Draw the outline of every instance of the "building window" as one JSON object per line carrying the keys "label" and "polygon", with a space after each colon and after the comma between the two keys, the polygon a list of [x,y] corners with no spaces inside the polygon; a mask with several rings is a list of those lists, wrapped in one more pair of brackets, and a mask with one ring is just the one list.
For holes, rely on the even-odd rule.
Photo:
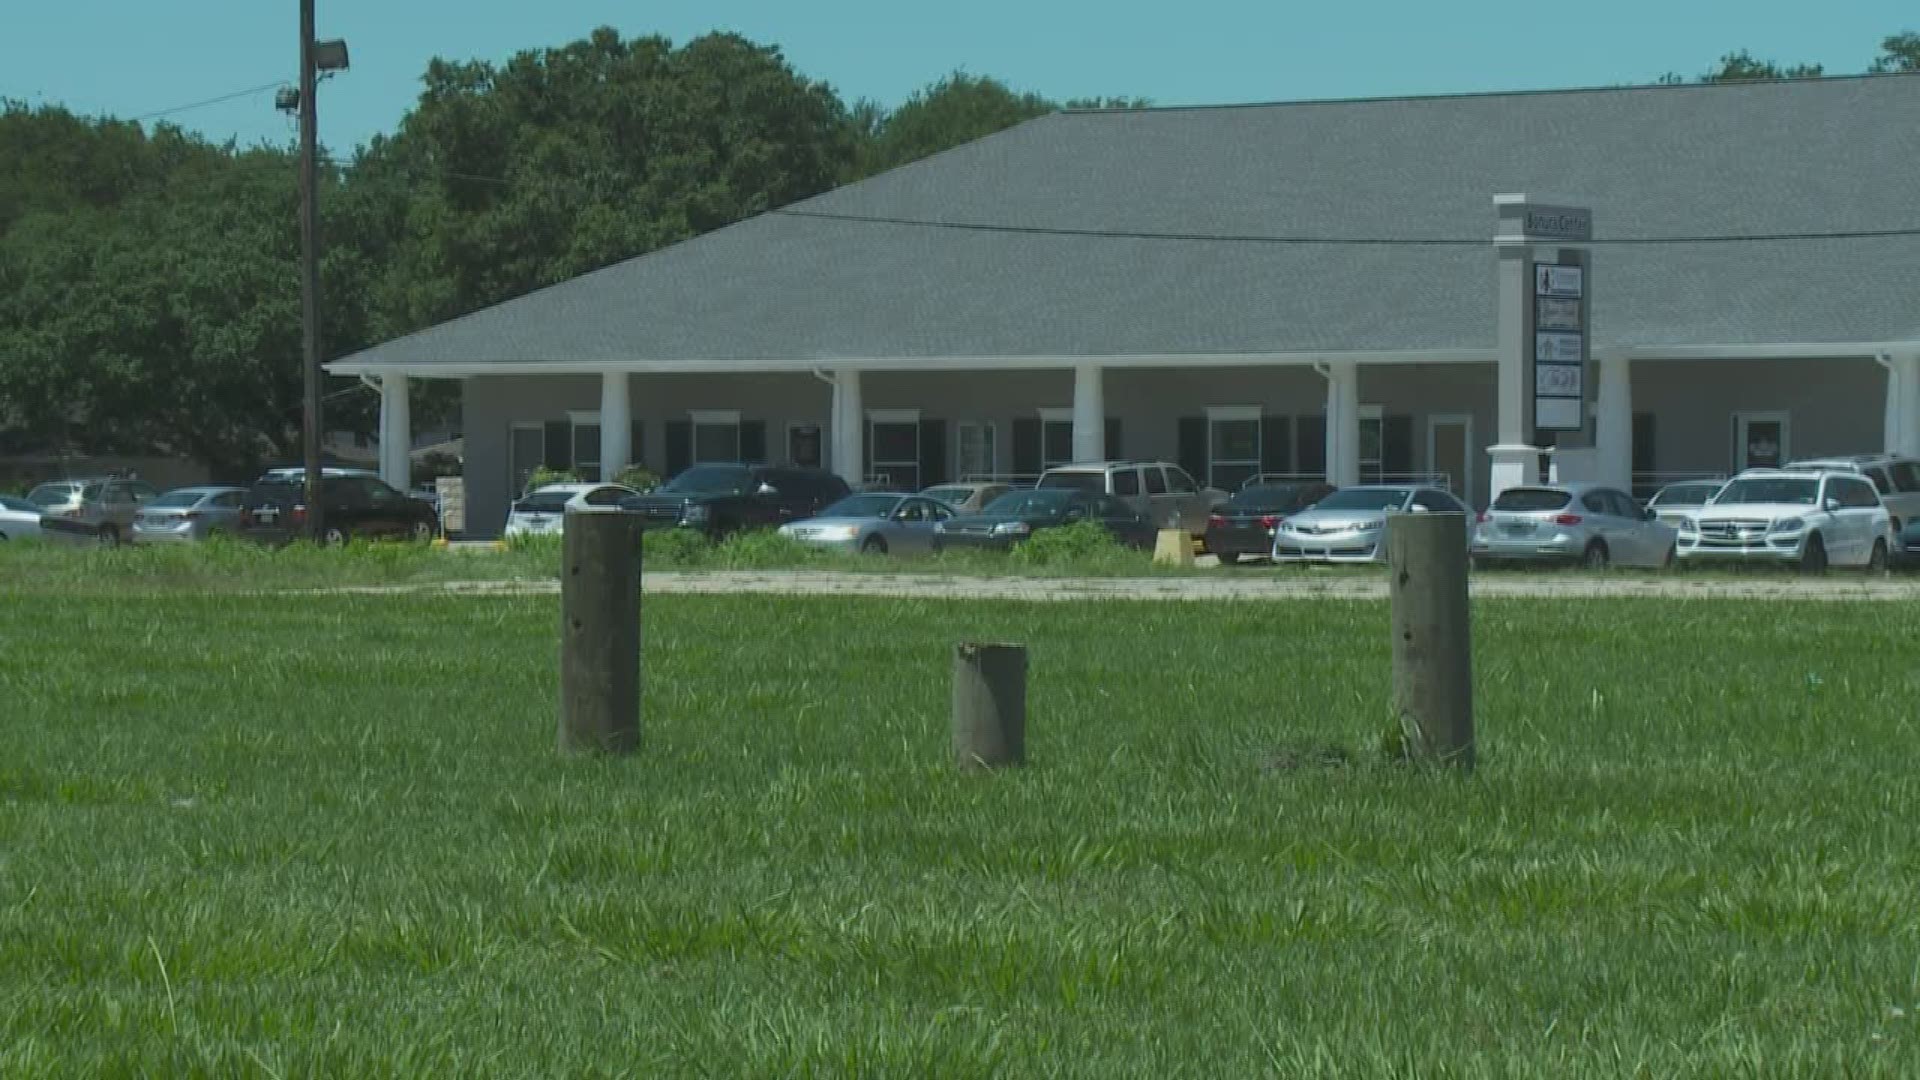
{"label": "building window", "polygon": [[1231,493],[1260,473],[1262,458],[1260,412],[1259,407],[1215,407],[1208,410],[1209,438],[1208,485]]}
{"label": "building window", "polygon": [[692,425],[692,456],[694,464],[739,462],[741,458],[739,413],[735,411],[695,411],[690,414]]}
{"label": "building window", "polygon": [[1359,472],[1363,483],[1384,483],[1387,479],[1384,473],[1384,432],[1383,409],[1377,405],[1362,405],[1359,410]]}
{"label": "building window", "polygon": [[869,413],[871,445],[871,460],[868,471],[875,478],[894,490],[919,491],[920,457],[920,422],[917,410],[874,410]]}
{"label": "building window", "polygon": [[1070,408],[1042,408],[1040,412],[1042,424],[1042,468],[1047,469],[1073,463],[1073,432]]}
{"label": "building window", "polygon": [[533,475],[543,465],[545,454],[545,442],[544,425],[538,421],[513,422],[510,427],[510,491],[516,496],[524,492]]}
{"label": "building window", "polygon": [[956,449],[957,476],[963,481],[971,477],[991,477],[997,473],[996,425],[989,421],[964,421],[957,424]]}
{"label": "building window", "polygon": [[584,480],[596,479],[600,476],[601,454],[601,429],[598,412],[575,411],[567,414],[571,425],[570,456],[572,471]]}

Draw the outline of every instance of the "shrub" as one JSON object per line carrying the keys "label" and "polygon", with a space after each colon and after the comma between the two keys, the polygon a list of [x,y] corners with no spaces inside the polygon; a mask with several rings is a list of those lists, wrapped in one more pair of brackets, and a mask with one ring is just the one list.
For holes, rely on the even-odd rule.
{"label": "shrub", "polygon": [[712,554],[714,546],[704,535],[692,529],[664,528],[645,532],[642,539],[643,565],[657,569],[690,568],[705,564]]}
{"label": "shrub", "polygon": [[1031,566],[1054,566],[1100,562],[1123,558],[1130,553],[1102,525],[1083,521],[1067,525],[1038,530],[1030,537],[1014,546],[1010,553],[1010,561]]}
{"label": "shrub", "polygon": [[614,482],[643,493],[651,491],[660,484],[661,478],[643,465],[635,464],[621,470],[616,476]]}
{"label": "shrub", "polygon": [[553,484],[582,482],[580,477],[574,470],[557,470],[541,466],[532,473],[522,494]]}
{"label": "shrub", "polygon": [[832,553],[772,531],[754,531],[733,534],[712,550],[714,564],[727,569],[766,569],[832,562]]}

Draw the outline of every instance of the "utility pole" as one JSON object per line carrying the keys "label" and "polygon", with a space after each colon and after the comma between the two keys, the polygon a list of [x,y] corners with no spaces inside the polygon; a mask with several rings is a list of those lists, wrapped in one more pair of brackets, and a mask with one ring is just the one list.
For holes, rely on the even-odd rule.
{"label": "utility pole", "polygon": [[324,535],[322,491],[321,436],[322,421],[319,312],[317,156],[315,29],[315,0],[300,0],[299,151],[302,256],[301,279],[302,303],[302,357],[304,396],[303,419],[303,464],[304,496],[309,534],[317,543]]}

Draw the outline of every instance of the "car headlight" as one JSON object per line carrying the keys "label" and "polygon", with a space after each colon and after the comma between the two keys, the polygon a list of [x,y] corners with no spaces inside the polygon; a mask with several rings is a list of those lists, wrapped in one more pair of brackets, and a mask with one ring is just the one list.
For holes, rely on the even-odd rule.
{"label": "car headlight", "polygon": [[708,520],[711,512],[709,507],[704,504],[690,504],[683,509],[682,521],[691,524],[698,524]]}
{"label": "car headlight", "polygon": [[1031,528],[1025,521],[1011,521],[997,524],[992,529],[993,535],[1024,535],[1031,532]]}
{"label": "car headlight", "polygon": [[1772,526],[1772,531],[1781,533],[1794,532],[1802,529],[1806,526],[1804,519],[1799,517],[1790,517],[1775,521]]}
{"label": "car headlight", "polygon": [[1384,521],[1366,521],[1355,524],[1352,531],[1365,533],[1381,531],[1384,527]]}
{"label": "car headlight", "polygon": [[836,526],[820,528],[816,534],[820,539],[834,541],[844,541],[853,539],[858,533],[858,526]]}

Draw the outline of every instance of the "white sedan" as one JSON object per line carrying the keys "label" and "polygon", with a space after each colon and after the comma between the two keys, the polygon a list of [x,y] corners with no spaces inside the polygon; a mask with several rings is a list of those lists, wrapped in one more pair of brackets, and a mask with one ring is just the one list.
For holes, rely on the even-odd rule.
{"label": "white sedan", "polygon": [[614,507],[624,498],[639,494],[635,490],[622,485],[609,483],[561,483],[544,486],[529,493],[513,503],[505,529],[505,537],[528,535],[559,535],[563,530],[565,513],[569,508]]}
{"label": "white sedan", "polygon": [[25,499],[8,496],[0,496],[0,541],[30,537],[37,538],[41,536],[41,508]]}

